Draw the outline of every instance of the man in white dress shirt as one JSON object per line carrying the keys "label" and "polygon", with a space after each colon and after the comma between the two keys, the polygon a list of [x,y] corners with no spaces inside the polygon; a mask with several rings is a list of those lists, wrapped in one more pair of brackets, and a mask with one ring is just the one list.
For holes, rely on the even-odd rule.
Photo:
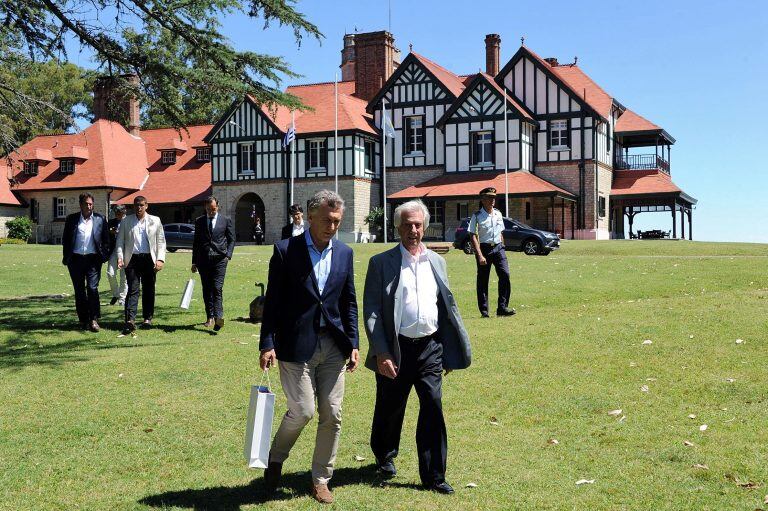
{"label": "man in white dress shirt", "polygon": [[429,222],[429,213],[422,201],[414,200],[397,207],[394,213],[394,222],[400,236],[401,245],[370,258],[364,293],[364,314],[366,331],[370,344],[366,366],[376,372],[376,401],[371,434],[371,447],[377,462],[379,473],[388,478],[396,476],[394,460],[398,453],[401,432],[408,396],[412,388],[416,390],[420,405],[416,437],[421,482],[426,489],[450,495],[455,491],[445,480],[447,457],[447,436],[442,407],[442,371],[467,368],[471,361],[469,338],[448,284],[445,260],[420,243]]}
{"label": "man in white dress shirt", "polygon": [[286,239],[303,234],[306,228],[306,225],[303,219],[303,208],[297,204],[293,204],[288,211],[292,221],[282,228],[281,233],[281,239]]}
{"label": "man in white dress shirt", "polygon": [[68,268],[73,285],[77,312],[81,326],[94,332],[99,332],[100,304],[98,290],[102,265],[109,256],[111,244],[106,219],[101,215],[94,212],[94,196],[86,192],[79,196],[80,212],[67,215],[62,239],[63,251],[63,262]]}
{"label": "man in white dress shirt", "polygon": [[471,216],[468,228],[476,256],[477,268],[477,277],[476,286],[478,307],[483,318],[489,317],[488,308],[488,287],[491,265],[495,267],[498,280],[498,299],[496,312],[498,316],[510,316],[516,313],[515,309],[508,307],[511,291],[510,278],[503,240],[504,221],[503,216],[499,210],[494,208],[496,193],[496,189],[492,187],[481,189],[480,196],[482,207]]}

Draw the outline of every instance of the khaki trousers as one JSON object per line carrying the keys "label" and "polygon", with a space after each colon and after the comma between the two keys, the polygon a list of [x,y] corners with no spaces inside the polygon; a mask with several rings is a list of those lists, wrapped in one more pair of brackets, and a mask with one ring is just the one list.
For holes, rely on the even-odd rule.
{"label": "khaki trousers", "polygon": [[287,409],[272,443],[269,461],[283,463],[304,427],[314,416],[316,399],[319,418],[312,464],[312,476],[314,484],[327,484],[333,473],[333,468],[337,452],[341,428],[341,408],[345,384],[345,357],[328,334],[320,334],[315,352],[311,359],[305,363],[283,362],[278,363],[282,388],[287,399]]}

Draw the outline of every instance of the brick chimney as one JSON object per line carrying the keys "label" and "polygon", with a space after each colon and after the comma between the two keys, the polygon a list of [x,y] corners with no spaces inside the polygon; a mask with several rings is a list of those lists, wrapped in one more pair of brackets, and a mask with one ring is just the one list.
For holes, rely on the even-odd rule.
{"label": "brick chimney", "polygon": [[140,127],[140,107],[139,100],[125,88],[138,88],[139,84],[138,75],[132,74],[118,76],[105,76],[97,78],[94,87],[94,98],[93,105],[94,121],[104,119],[119,122],[133,135],[138,136]]}
{"label": "brick chimney", "polygon": [[494,78],[498,74],[500,67],[500,49],[501,39],[498,34],[489,34],[485,36],[486,58],[486,73]]}
{"label": "brick chimney", "polygon": [[355,71],[356,67],[355,50],[355,34],[344,34],[344,43],[343,48],[341,51],[341,64],[340,66],[342,74],[342,81],[346,81],[355,80],[356,75]]}
{"label": "brick chimney", "polygon": [[557,58],[551,57],[550,58],[546,58],[544,59],[549,65],[553,67],[557,67],[559,65],[558,60]]}
{"label": "brick chimney", "polygon": [[[386,31],[353,34],[354,47],[354,78],[356,82],[356,90],[355,95],[360,98],[369,101],[377,94],[384,82],[391,76],[399,62],[399,51],[395,48],[393,35]],[[345,54],[343,49],[342,68],[342,73],[346,64],[344,58]],[[347,36],[345,36],[345,50],[347,42]]]}

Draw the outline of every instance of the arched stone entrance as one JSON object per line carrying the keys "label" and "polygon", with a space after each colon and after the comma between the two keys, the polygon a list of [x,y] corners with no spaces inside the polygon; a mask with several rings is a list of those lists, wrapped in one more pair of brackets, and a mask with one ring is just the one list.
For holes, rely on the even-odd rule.
{"label": "arched stone entrance", "polygon": [[235,233],[236,241],[241,242],[254,242],[254,226],[256,217],[260,218],[263,230],[266,224],[265,213],[265,207],[261,198],[255,193],[245,193],[237,202],[235,209]]}

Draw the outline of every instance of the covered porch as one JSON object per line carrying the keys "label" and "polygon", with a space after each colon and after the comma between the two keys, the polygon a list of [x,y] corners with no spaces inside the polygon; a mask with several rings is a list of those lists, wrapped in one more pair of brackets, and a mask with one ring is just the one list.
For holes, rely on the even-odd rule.
{"label": "covered porch", "polygon": [[[655,170],[648,171],[615,171],[611,197],[611,230],[613,239],[635,239],[652,238],[687,239],[692,240],[692,212],[697,201],[674,184],[668,174]],[[655,212],[670,212],[672,221],[670,230],[659,229],[638,233],[633,228],[635,217],[641,213],[653,213]],[[625,217],[628,227],[625,233]]]}
{"label": "covered porch", "polygon": [[[425,202],[430,211],[430,225],[425,233],[425,240],[453,241],[456,230],[464,219],[468,217],[479,208],[479,191],[487,187],[494,187],[497,191],[496,208],[506,215],[535,228],[558,233],[560,237],[574,239],[575,233],[576,196],[526,171],[517,171],[506,174],[496,172],[445,174],[391,194],[387,196],[389,226],[393,225],[393,213],[396,206],[409,200],[418,198]],[[394,237],[396,233],[390,226],[390,235]]]}

